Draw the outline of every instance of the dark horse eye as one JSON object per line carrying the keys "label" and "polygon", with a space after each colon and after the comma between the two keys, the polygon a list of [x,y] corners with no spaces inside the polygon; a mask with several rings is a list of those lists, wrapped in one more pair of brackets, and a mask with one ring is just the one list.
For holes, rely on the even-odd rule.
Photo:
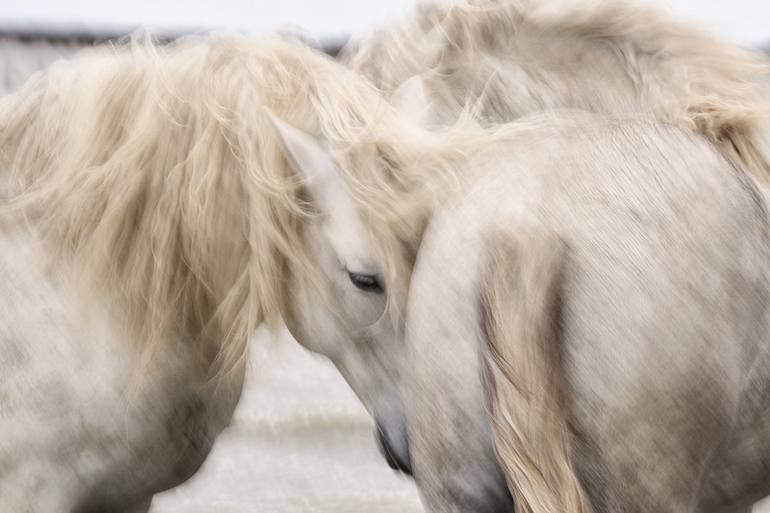
{"label": "dark horse eye", "polygon": [[380,284],[377,275],[361,274],[352,272],[348,272],[349,277],[354,286],[363,291],[381,294],[385,291]]}

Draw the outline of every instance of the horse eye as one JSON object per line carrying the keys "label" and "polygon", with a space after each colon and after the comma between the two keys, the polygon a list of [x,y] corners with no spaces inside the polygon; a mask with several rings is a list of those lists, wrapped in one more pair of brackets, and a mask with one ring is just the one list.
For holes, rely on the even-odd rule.
{"label": "horse eye", "polygon": [[361,274],[348,271],[349,277],[354,286],[363,291],[381,294],[385,291],[380,284],[377,275]]}

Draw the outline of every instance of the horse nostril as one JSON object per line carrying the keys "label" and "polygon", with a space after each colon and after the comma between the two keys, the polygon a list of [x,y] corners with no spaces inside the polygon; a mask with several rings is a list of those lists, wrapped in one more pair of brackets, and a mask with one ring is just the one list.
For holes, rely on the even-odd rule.
{"label": "horse nostril", "polygon": [[408,455],[404,458],[392,447],[382,429],[378,425],[376,432],[376,436],[379,448],[388,465],[394,470],[399,471],[407,475],[412,476],[412,470]]}

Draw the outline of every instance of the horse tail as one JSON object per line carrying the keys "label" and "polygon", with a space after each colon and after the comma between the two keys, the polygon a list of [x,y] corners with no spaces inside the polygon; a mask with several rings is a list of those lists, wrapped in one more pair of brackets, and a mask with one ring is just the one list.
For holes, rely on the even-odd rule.
{"label": "horse tail", "polygon": [[487,394],[497,455],[514,499],[516,513],[592,513],[592,508],[571,463],[569,433],[564,409],[557,321],[564,250],[562,243],[555,235],[541,228],[519,231],[515,235],[498,233],[489,239],[487,261],[482,288],[482,320],[488,346],[484,352]]}

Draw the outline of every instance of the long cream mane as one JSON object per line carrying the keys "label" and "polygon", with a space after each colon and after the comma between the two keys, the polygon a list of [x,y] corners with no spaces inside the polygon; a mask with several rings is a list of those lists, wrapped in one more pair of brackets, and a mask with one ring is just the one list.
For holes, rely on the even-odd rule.
{"label": "long cream mane", "polygon": [[712,140],[726,156],[757,177],[769,179],[770,167],[761,149],[759,130],[766,111],[759,84],[770,70],[765,57],[735,47],[674,20],[655,9],[625,0],[596,0],[592,2],[569,0],[471,0],[451,2],[435,1],[423,3],[415,17],[399,28],[382,31],[346,51],[342,58],[388,93],[414,74],[422,74],[433,96],[455,111],[475,102],[483,119],[493,123],[511,121],[527,113],[552,108],[578,108],[599,113],[622,114],[637,112],[654,114],[657,119],[697,131]]}
{"label": "long cream mane", "polygon": [[302,242],[302,225],[314,213],[284,158],[263,108],[267,107],[292,125],[325,138],[336,152],[385,261],[394,304],[405,301],[406,284],[419,237],[420,222],[395,208],[407,191],[424,186],[426,175],[441,165],[441,155],[405,143],[411,139],[376,90],[350,70],[299,44],[274,40],[257,42],[235,37],[183,41],[163,48],[146,41],[85,52],[34,77],[17,93],[0,102],[0,190],[10,208],[3,217],[22,215],[52,248],[54,266],[72,265],[78,273],[80,289],[93,306],[114,308],[131,338],[144,344],[145,363],[173,336],[197,344],[205,366],[229,367],[241,359],[248,336],[262,322],[277,323],[287,299],[287,266],[290,261],[313,279],[314,261]]}

